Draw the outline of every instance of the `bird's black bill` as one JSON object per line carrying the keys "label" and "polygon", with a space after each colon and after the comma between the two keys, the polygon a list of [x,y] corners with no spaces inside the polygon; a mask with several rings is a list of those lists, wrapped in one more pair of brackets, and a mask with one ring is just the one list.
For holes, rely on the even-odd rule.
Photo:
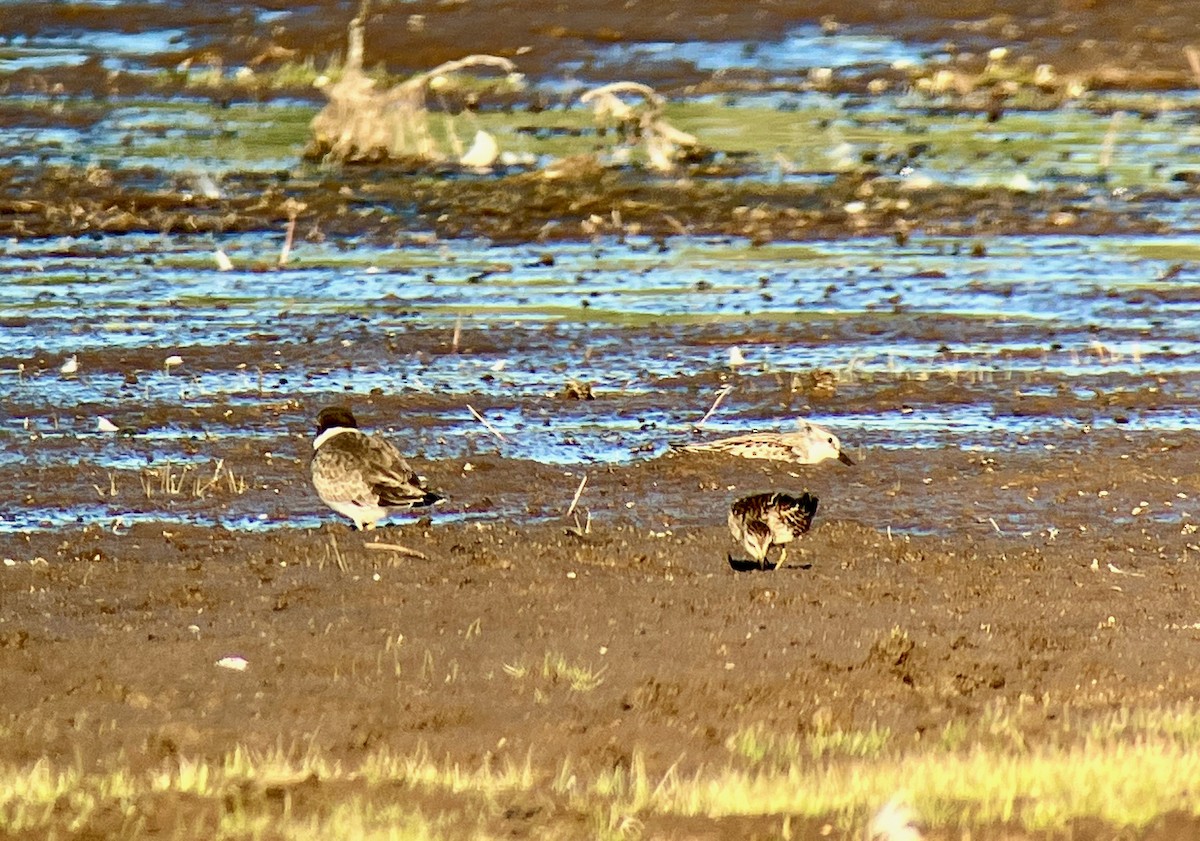
{"label": "bird's black bill", "polygon": [[838,456],[838,460],[845,464],[853,466],[856,462],[851,458],[848,455],[844,450],[839,450]]}

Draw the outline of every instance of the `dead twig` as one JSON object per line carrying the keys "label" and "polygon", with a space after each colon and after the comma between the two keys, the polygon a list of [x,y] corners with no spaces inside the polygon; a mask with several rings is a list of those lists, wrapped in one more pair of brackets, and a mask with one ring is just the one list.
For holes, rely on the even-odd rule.
{"label": "dead twig", "polygon": [[579,484],[569,507],[566,512],[565,516],[569,517],[574,512],[588,479],[587,475],[584,474]]}
{"label": "dead twig", "polygon": [[377,542],[365,543],[364,548],[372,550],[383,551],[391,551],[399,554],[424,560],[428,560],[428,556],[424,553],[418,550],[403,546],[399,544]]}
{"label": "dead twig", "polygon": [[574,513],[574,525],[566,527],[565,533],[580,538],[590,534],[591,517],[589,509],[585,513],[585,522],[581,525],[578,513]]}
{"label": "dead twig", "polygon": [[1184,52],[1197,84],[1200,88],[1200,50],[1190,45],[1184,48]]}
{"label": "dead twig", "polygon": [[714,413],[723,400],[733,389],[733,385],[725,385],[718,393],[713,403],[701,420],[693,425],[693,430],[700,430]]}
{"label": "dead twig", "polygon": [[330,534],[330,545],[332,549],[332,555],[340,571],[344,573],[348,572],[348,567],[341,553],[334,535]]}
{"label": "dead twig", "polygon": [[287,212],[289,220],[287,225],[285,239],[276,265],[281,268],[288,264],[293,243],[296,224],[298,214],[306,208],[306,204],[289,197],[283,204],[283,209]]}
{"label": "dead twig", "polygon": [[1121,111],[1115,111],[1111,116],[1108,128],[1103,139],[1099,155],[1098,163],[1102,171],[1107,171],[1111,164],[1119,128],[1125,113]]}
{"label": "dead twig", "polygon": [[505,437],[472,406],[467,403],[467,407],[470,412],[484,427],[502,442],[506,442]]}
{"label": "dead twig", "polygon": [[[584,92],[580,97],[580,103],[592,106],[596,122],[603,124],[615,124],[619,132],[628,136],[641,137],[649,167],[664,173],[673,169],[681,151],[695,149],[699,144],[697,138],[672,126],[663,116],[667,100],[650,87],[638,82],[620,81],[599,86]],[[639,108],[620,100],[619,94],[633,94],[641,98],[643,103]]]}

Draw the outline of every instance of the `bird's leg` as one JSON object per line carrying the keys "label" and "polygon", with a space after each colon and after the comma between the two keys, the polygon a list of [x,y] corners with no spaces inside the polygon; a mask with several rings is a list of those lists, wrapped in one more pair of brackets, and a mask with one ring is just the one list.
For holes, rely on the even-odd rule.
{"label": "bird's leg", "polygon": [[787,548],[784,546],[781,548],[781,552],[779,560],[776,565],[776,568],[780,568],[783,567],[786,557]]}

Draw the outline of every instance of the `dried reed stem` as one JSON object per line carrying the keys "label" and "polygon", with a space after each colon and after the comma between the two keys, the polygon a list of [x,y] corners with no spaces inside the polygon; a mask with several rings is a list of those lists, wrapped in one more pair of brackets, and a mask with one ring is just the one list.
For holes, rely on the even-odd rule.
{"label": "dried reed stem", "polygon": [[501,441],[506,441],[505,437],[475,409],[469,404],[467,404],[467,408],[476,419],[490,432]]}
{"label": "dried reed stem", "polygon": [[1124,112],[1116,111],[1111,116],[1108,128],[1104,137],[1099,156],[1099,165],[1102,170],[1107,170],[1110,166],[1120,124],[1124,116]]}
{"label": "dried reed stem", "polygon": [[331,534],[329,537],[333,556],[337,566],[341,572],[345,573],[348,571],[348,567],[339,549],[335,536]]}
{"label": "dried reed stem", "polygon": [[718,393],[714,401],[709,409],[699,422],[693,425],[693,429],[700,430],[714,413],[723,400],[733,389],[733,385],[725,385]]}
{"label": "dried reed stem", "polygon": [[1190,45],[1184,48],[1185,55],[1193,74],[1198,87],[1200,87],[1200,50]]}
{"label": "dried reed stem", "polygon": [[292,247],[296,223],[296,219],[293,215],[289,220],[286,231],[285,238],[278,260],[277,265],[282,268],[287,265]]}
{"label": "dried reed stem", "polygon": [[574,512],[588,479],[586,473],[581,479],[570,505],[566,512],[565,516],[569,517]]}
{"label": "dried reed stem", "polygon": [[406,556],[418,558],[424,560],[428,560],[428,556],[424,553],[418,550],[406,547],[399,544],[376,542],[364,543],[364,548],[372,550],[385,551],[392,551]]}

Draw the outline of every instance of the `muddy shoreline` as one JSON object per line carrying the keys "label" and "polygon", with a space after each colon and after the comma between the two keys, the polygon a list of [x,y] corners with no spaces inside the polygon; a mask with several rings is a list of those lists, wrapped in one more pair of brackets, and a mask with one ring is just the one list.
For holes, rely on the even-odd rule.
{"label": "muddy shoreline", "polygon": [[[580,506],[592,515],[585,534],[564,514],[579,472],[489,457],[419,466],[456,500],[449,510],[363,536],[338,523],[257,533],[173,524],[61,529],[5,539],[0,658],[9,677],[2,753],[13,764],[66,755],[88,768],[107,768],[116,756],[134,775],[185,758],[218,760],[235,749],[315,751],[351,766],[383,748],[401,756],[421,750],[468,765],[530,756],[541,774],[567,755],[581,776],[642,761],[656,774],[731,763],[729,741],[751,722],[781,733],[806,733],[819,722],[852,731],[885,727],[897,744],[918,746],[957,723],[1017,708],[1026,739],[1127,706],[1187,703],[1197,694],[1198,594],[1189,572],[1200,556],[1191,511],[1200,438],[1191,432],[1170,442],[1112,435],[1079,451],[1033,447],[996,457],[951,451],[864,453],[861,465],[808,468],[797,478],[778,466],[707,457],[659,458],[628,467],[592,470]],[[729,499],[745,491],[803,487],[823,499],[817,526],[791,556],[794,565],[771,573],[734,573],[724,556],[735,549],[722,522]],[[558,656],[604,670],[600,686],[547,705],[506,672]],[[575,820],[569,806],[542,803],[534,826],[549,832]],[[285,508],[309,494],[299,470],[280,483]],[[771,835],[777,817],[765,815],[742,826],[753,838]],[[365,549],[367,540],[399,544],[426,557]],[[684,825],[648,814],[646,824],[670,835]],[[524,501],[517,517],[488,515],[507,500]],[[231,655],[250,663],[241,674],[213,665]],[[1191,829],[1172,825],[1139,837],[1183,837]],[[1031,528],[1021,512],[1040,508],[1045,522]],[[936,536],[910,530],[934,519],[943,527]],[[463,523],[442,518],[473,509],[478,517]],[[708,824],[717,837],[733,829],[719,820]]]}

